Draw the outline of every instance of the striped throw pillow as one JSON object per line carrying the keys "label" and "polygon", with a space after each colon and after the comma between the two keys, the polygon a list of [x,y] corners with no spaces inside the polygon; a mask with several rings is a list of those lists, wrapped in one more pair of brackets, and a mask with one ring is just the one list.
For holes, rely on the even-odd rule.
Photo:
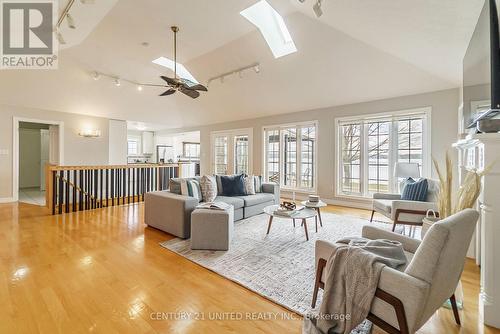
{"label": "striped throw pillow", "polygon": [[182,179],[181,182],[181,193],[182,195],[196,198],[199,202],[202,201],[202,194],[200,185],[199,181],[195,180],[190,180]]}
{"label": "striped throw pillow", "polygon": [[414,181],[411,177],[404,182],[406,183],[403,189],[401,200],[418,201],[425,202],[427,198],[428,187],[428,183],[427,179],[421,179],[418,181]]}
{"label": "striped throw pillow", "polygon": [[262,193],[262,176],[254,176],[254,185],[255,193]]}

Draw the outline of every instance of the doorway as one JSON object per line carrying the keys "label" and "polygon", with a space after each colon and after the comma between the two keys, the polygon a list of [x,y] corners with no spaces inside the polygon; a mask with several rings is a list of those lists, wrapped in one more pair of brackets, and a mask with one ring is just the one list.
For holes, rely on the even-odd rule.
{"label": "doorway", "polygon": [[46,206],[46,166],[49,164],[54,165],[58,165],[62,160],[60,149],[62,125],[57,122],[49,122],[21,119],[14,119],[14,154],[14,176],[13,181],[14,199],[24,203],[41,206]]}

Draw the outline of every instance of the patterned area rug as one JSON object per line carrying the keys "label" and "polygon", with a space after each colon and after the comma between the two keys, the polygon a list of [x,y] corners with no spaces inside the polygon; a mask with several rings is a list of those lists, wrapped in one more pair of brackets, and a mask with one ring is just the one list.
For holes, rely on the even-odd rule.
{"label": "patterned area rug", "polygon": [[[369,224],[388,229],[389,225],[377,222],[369,223],[368,221],[353,217],[328,213],[322,213],[323,227],[319,226],[316,234],[313,219],[308,220],[309,242],[305,239],[304,229],[298,220],[294,229],[291,219],[274,218],[270,233],[266,236],[268,216],[263,214],[239,221],[235,223],[234,235],[229,251],[203,251],[190,249],[190,241],[177,238],[161,243],[160,245],[210,270],[238,283],[272,301],[292,311],[302,315],[316,311],[311,308],[312,293],[315,279],[314,260],[314,246],[316,240],[323,240],[334,241],[347,236],[360,236],[363,225]],[[366,320],[353,333],[369,333],[372,326],[370,322]],[[316,309],[321,303],[321,293],[320,291]]]}

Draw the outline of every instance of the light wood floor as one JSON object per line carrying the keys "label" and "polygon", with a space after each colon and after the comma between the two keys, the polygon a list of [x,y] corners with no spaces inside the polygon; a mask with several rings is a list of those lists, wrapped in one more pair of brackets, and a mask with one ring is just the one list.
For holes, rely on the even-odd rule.
{"label": "light wood floor", "polygon": [[[234,283],[160,247],[158,243],[172,237],[164,233],[147,227],[143,224],[143,204],[50,217],[45,209],[28,204],[0,204],[0,333],[159,333],[300,333],[301,318]],[[500,333],[479,325],[477,317],[477,297],[479,289],[479,271],[472,261],[468,261],[462,278],[465,294],[465,310],[461,312],[463,327],[457,327],[449,310],[441,309],[420,332],[424,333]],[[333,206],[326,209],[337,213],[367,218],[370,212]],[[265,319],[247,319],[254,312],[266,312],[259,315]],[[203,312],[205,320],[188,319],[178,320],[182,316],[201,317]],[[213,319],[217,312],[223,312],[224,319]],[[177,317],[177,320],[160,320],[166,318]],[[243,314],[244,320],[238,319]]]}

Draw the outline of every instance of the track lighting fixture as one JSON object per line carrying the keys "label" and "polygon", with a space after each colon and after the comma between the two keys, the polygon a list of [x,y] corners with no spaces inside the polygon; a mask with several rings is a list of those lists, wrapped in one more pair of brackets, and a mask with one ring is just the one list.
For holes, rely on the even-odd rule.
{"label": "track lighting fixture", "polygon": [[121,86],[121,83],[119,78],[115,78],[114,83],[117,87]]}
{"label": "track lighting fixture", "polygon": [[315,4],[313,6],[313,10],[315,14],[318,18],[322,16],[323,12],[321,8],[322,2],[322,0],[317,0]]}
{"label": "track lighting fixture", "polygon": [[256,73],[260,73],[260,66],[259,65],[255,65],[253,68],[255,72]]}
{"label": "track lighting fixture", "polygon": [[57,29],[55,32],[57,40],[58,40],[59,44],[63,45],[67,43],[66,42],[63,37],[59,30]]}
{"label": "track lighting fixture", "polygon": [[76,29],[76,26],[74,20],[70,14],[69,13],[66,15],[66,19],[68,27],[72,29]]}
{"label": "track lighting fixture", "polygon": [[96,71],[95,70],[92,74],[92,78],[97,81],[97,79],[98,81],[100,77],[100,73]]}
{"label": "track lighting fixture", "polygon": [[95,0],[80,0],[81,3],[86,5],[89,4],[95,4]]}

